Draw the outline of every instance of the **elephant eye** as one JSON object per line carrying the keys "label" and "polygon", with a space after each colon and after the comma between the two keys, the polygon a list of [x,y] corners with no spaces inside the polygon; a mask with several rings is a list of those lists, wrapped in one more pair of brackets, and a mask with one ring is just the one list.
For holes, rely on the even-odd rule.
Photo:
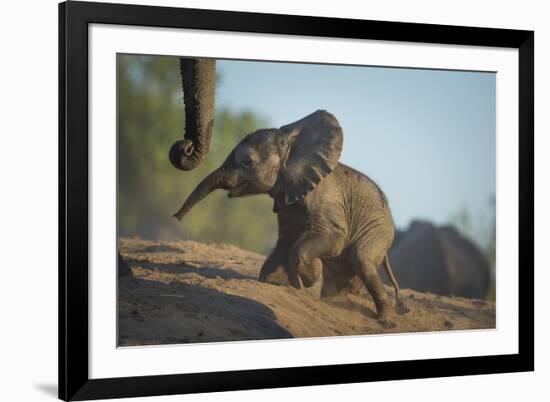
{"label": "elephant eye", "polygon": [[250,168],[251,167],[253,163],[252,159],[248,156],[246,157],[245,157],[241,163],[242,166],[246,168]]}

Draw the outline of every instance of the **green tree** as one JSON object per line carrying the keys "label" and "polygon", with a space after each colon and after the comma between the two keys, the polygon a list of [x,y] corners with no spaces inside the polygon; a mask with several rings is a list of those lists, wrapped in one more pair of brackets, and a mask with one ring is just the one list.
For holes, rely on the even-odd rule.
{"label": "green tree", "polygon": [[190,172],[183,172],[174,168],[167,159],[168,151],[173,142],[183,135],[184,115],[178,59],[173,57],[118,55],[117,62],[118,184],[117,189],[118,230],[120,236],[138,236],[146,238],[165,239],[183,238],[206,242],[216,242],[231,243],[243,248],[265,253],[274,242],[276,235],[276,219],[273,213],[271,200],[265,195],[229,200],[222,191],[214,192],[194,208],[181,223],[172,217],[190,192],[208,173],[221,164],[231,150],[246,134],[259,128],[267,126],[267,122],[249,110],[236,113],[226,110],[216,109],[214,138],[210,153],[202,165]]}

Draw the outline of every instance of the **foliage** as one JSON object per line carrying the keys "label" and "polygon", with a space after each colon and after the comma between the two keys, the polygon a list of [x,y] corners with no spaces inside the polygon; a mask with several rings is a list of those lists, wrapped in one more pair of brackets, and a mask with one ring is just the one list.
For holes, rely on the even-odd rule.
{"label": "foliage", "polygon": [[196,206],[180,223],[172,217],[195,186],[211,171],[220,165],[237,142],[248,133],[266,125],[265,121],[249,111],[234,113],[228,110],[216,110],[214,138],[210,153],[203,163],[193,171],[185,172],[175,169],[168,160],[168,151],[172,143],[183,136],[184,110],[178,59],[173,57],[118,55],[117,63],[118,184],[117,191],[118,230],[120,236],[136,236],[159,239],[183,238],[206,242],[232,243],[242,248],[265,253],[276,240],[276,221],[270,198],[264,195],[238,199],[228,199],[222,191],[216,191]]}

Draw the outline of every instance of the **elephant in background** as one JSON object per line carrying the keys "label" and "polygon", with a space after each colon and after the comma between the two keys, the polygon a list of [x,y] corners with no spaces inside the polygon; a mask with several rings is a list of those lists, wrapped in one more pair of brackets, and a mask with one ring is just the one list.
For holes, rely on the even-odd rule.
{"label": "elephant in background", "polygon": [[485,257],[475,244],[461,235],[451,226],[437,227],[428,222],[420,221],[413,221],[407,231],[400,232],[389,253],[396,273],[400,280],[401,285],[406,288],[443,295],[453,295],[463,297],[485,299],[487,294],[491,278],[490,266]]}
{"label": "elephant in background", "polygon": [[[390,266],[387,253],[394,238],[394,224],[386,197],[377,185],[366,176],[338,162],[343,142],[343,132],[336,118],[328,112],[319,110],[295,122],[276,129],[261,129],[246,136],[233,150],[222,165],[206,177],[192,192],[175,216],[181,220],[189,210],[215,189],[226,189],[230,198],[267,193],[273,200],[273,212],[277,214],[279,230],[277,244],[261,268],[260,281],[288,284],[296,288],[313,286],[323,273],[325,278],[322,293],[328,295],[347,286],[352,277],[358,277],[372,296],[380,319],[385,320],[393,308],[377,270],[380,265],[384,266],[395,290],[396,306],[400,306],[399,287]],[[343,272],[335,272],[340,267]]]}
{"label": "elephant in background", "polygon": [[[184,138],[175,142],[171,147],[168,154],[169,159],[173,166],[178,169],[187,171],[198,167],[208,154],[211,145],[214,120],[215,108],[216,64],[214,59],[180,58],[180,69],[185,110],[185,127]],[[131,275],[131,269],[119,254],[118,259],[118,277]]]}

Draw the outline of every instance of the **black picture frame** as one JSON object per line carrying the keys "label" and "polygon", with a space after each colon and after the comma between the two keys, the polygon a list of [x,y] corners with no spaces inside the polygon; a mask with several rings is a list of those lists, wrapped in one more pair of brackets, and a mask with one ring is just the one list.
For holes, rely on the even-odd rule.
{"label": "black picture frame", "polygon": [[[95,3],[72,1],[59,6],[59,398],[66,400],[79,400],[160,395],[374,381],[528,371],[534,370],[534,49],[534,32],[517,30],[297,16],[134,5]],[[88,27],[91,23],[157,27],[186,28],[222,31],[313,36],[514,48],[519,50],[519,234],[519,336],[518,354],[452,358],[237,371],[96,379],[89,379],[88,322],[88,93]]]}

